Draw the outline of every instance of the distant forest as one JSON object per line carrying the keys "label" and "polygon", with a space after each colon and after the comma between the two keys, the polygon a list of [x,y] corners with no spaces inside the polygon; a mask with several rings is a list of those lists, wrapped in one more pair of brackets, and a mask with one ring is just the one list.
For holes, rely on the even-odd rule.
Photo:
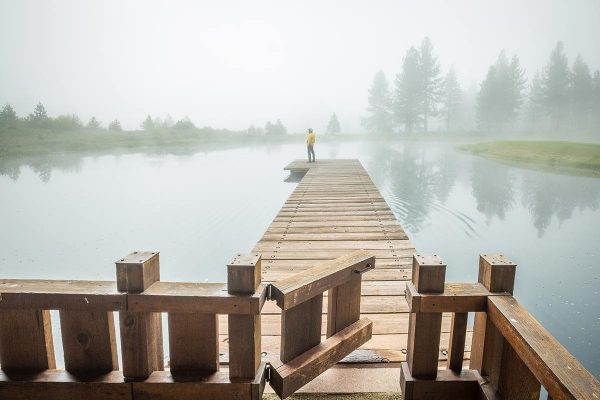
{"label": "distant forest", "polygon": [[405,54],[401,71],[397,74],[391,88],[383,71],[377,72],[368,93],[368,116],[362,119],[362,126],[371,133],[414,132],[429,132],[432,119],[438,125],[436,130],[457,131],[472,130],[498,133],[520,131],[555,132],[589,132],[600,129],[600,70],[590,73],[590,68],[579,54],[570,68],[562,41],[558,42],[545,66],[534,74],[528,83],[517,55],[509,56],[504,50],[500,52],[495,63],[490,66],[486,76],[475,93],[466,93],[460,85],[454,67],[450,67],[444,76],[430,39],[425,37],[419,48],[411,47]]}

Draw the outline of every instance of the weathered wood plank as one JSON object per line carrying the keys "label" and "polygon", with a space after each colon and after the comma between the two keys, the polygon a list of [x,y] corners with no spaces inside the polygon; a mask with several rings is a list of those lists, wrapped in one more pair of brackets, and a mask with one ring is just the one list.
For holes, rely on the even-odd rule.
{"label": "weathered wood plank", "polygon": [[293,307],[283,310],[281,314],[281,354],[280,358],[283,363],[287,362],[320,343],[321,339],[323,296],[322,293]]}
{"label": "weathered wood plank", "polygon": [[170,372],[175,375],[184,374],[193,374],[206,375],[219,370],[219,329],[217,315],[213,314],[181,313],[168,313]]}

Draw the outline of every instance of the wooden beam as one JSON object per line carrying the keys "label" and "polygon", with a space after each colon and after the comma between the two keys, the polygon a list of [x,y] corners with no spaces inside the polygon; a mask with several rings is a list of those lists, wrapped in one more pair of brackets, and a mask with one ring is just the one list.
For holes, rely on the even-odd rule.
{"label": "wooden beam", "polygon": [[488,298],[488,316],[498,330],[548,392],[551,397],[557,399],[600,399],[600,382],[588,371],[528,312],[512,297],[499,296]]}
{"label": "wooden beam", "polygon": [[508,400],[539,400],[541,385],[526,365],[517,354],[509,343],[504,342],[500,375],[498,386],[498,392],[503,399]]}
{"label": "wooden beam", "polygon": [[141,293],[153,284],[160,280],[159,253],[146,251],[136,251],[115,262],[117,275],[117,288],[119,292],[136,293]]}
{"label": "wooden beam", "polygon": [[0,399],[7,400],[26,400],[33,399],[56,400],[76,399],[95,400],[133,400],[131,383],[126,383],[121,372],[116,371],[100,375],[73,374],[63,370],[50,369],[39,373],[13,372],[0,372]]}
{"label": "wooden beam", "polygon": [[445,283],[443,293],[432,294],[424,293],[419,293],[413,283],[409,282],[406,286],[405,297],[409,306],[410,312],[419,312],[423,313],[436,312],[456,312],[460,313],[471,312],[484,312],[487,308],[487,297],[493,295],[511,295],[506,292],[495,293],[491,292],[480,283]]}
{"label": "wooden beam", "polygon": [[15,370],[42,370],[56,368],[54,349],[52,337],[51,320],[49,310],[15,310],[5,309],[0,311],[0,366],[4,371]]}
{"label": "wooden beam", "polygon": [[375,263],[375,259],[369,251],[359,250],[347,255],[342,256],[334,260],[324,262],[317,266],[303,271],[291,277],[272,284],[272,298],[277,301],[278,306],[283,309],[287,309],[295,306],[317,295],[335,287],[353,278],[357,273],[361,273],[374,268]]}
{"label": "wooden beam", "polygon": [[261,400],[265,383],[265,364],[261,364],[257,370],[255,377],[245,379],[237,378],[233,379],[225,372],[216,372],[207,376],[175,376],[166,371],[157,371],[153,373],[146,380],[133,383],[133,399],[138,400],[223,400],[228,399],[251,400]]}
{"label": "wooden beam", "polygon": [[116,345],[114,319],[113,312],[101,311],[74,311],[60,310],[60,322],[65,365],[66,370],[73,373],[106,373],[119,369]]}
{"label": "wooden beam", "polygon": [[[233,378],[254,378],[261,362],[261,322],[260,315],[240,315],[228,314],[229,354],[229,375]],[[260,256],[252,255],[237,255],[228,266],[228,291],[233,294],[244,295],[254,295],[259,286],[261,277],[260,270]]]}
{"label": "wooden beam", "polygon": [[63,309],[89,311],[96,310],[117,311],[126,309],[126,295],[117,291],[116,283],[109,281],[83,281],[61,280],[23,280],[12,279],[0,281],[0,309],[30,309],[59,310]]}
{"label": "wooden beam", "polygon": [[[411,313],[409,321],[407,356],[407,361],[412,376],[425,379],[434,379],[437,373],[438,359],[442,317],[442,313]],[[415,255],[413,259],[412,279],[416,289],[420,293],[442,293],[444,289],[445,272],[446,266],[439,256],[421,255]]]}
{"label": "wooden beam", "polygon": [[266,286],[259,287],[257,291],[247,295],[228,294],[227,284],[221,283],[158,282],[157,282],[141,293],[128,295],[128,310],[139,312],[154,312],[216,314],[259,314],[266,297]]}
{"label": "wooden beam", "polygon": [[332,336],[311,349],[285,364],[282,365],[277,368],[271,368],[270,377],[270,384],[279,397],[283,399],[287,397],[329,368],[334,365],[357,348],[369,340],[372,334],[372,322],[366,318],[363,318]]}
{"label": "wooden beam", "polygon": [[435,379],[420,379],[412,376],[407,363],[401,363],[401,369],[400,384],[403,397],[404,400],[459,400],[478,399],[479,390],[479,374],[473,370],[464,370],[459,373],[449,370],[440,370]]}

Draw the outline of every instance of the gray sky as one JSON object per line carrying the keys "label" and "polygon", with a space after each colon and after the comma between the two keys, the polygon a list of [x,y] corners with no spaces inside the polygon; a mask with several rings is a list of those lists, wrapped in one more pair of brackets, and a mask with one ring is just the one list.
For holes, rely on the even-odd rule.
{"label": "gray sky", "polygon": [[187,115],[198,125],[239,129],[281,118],[291,131],[301,131],[308,127],[323,130],[332,111],[337,112],[344,131],[360,131],[360,121],[366,107],[366,92],[376,71],[383,68],[390,81],[399,70],[404,53],[412,45],[417,46],[424,36],[430,36],[445,71],[453,63],[464,86],[480,81],[501,49],[518,54],[529,75],[544,65],[557,40],[563,40],[571,63],[580,52],[593,70],[600,68],[600,0],[470,1],[176,1],[46,1],[0,0],[0,105],[9,101],[20,115],[28,114],[38,101],[42,101],[51,115],[75,112],[85,121],[94,115],[105,123],[117,117],[127,129],[136,128],[147,114],[163,116],[169,112],[175,120]]}

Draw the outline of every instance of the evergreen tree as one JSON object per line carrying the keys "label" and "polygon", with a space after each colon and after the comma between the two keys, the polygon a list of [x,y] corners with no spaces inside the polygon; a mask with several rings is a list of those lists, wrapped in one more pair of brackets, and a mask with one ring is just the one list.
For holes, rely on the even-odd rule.
{"label": "evergreen tree", "polygon": [[459,115],[460,110],[462,93],[454,67],[451,67],[444,79],[442,86],[440,101],[441,101],[441,107],[440,112],[446,124],[446,130],[450,131],[454,124],[455,126]]}
{"label": "evergreen tree", "polygon": [[50,122],[45,108],[40,101],[34,109],[33,113],[30,114],[27,119],[33,126],[40,127],[48,127]]}
{"label": "evergreen tree", "polygon": [[109,123],[108,128],[109,130],[114,131],[122,131],[122,128],[120,123],[119,120],[116,119]]}
{"label": "evergreen tree", "polygon": [[422,81],[421,93],[423,121],[423,128],[424,132],[428,132],[428,116],[436,114],[441,90],[442,79],[440,75],[441,72],[439,62],[437,57],[433,55],[433,46],[429,38],[425,37],[421,44],[419,55],[419,68]]}
{"label": "evergreen tree", "polygon": [[144,131],[151,131],[155,129],[155,125],[153,120],[149,114],[143,122],[142,122],[141,126]]}
{"label": "evergreen tree", "polygon": [[192,122],[188,116],[187,116],[182,119],[178,120],[173,126],[173,129],[178,130],[191,130],[196,128],[195,124]]}
{"label": "evergreen tree", "polygon": [[527,113],[530,126],[531,129],[536,129],[539,125],[545,114],[544,107],[544,93],[542,76],[538,70],[532,79],[529,91]]}
{"label": "evergreen tree", "polygon": [[269,121],[266,124],[264,130],[266,135],[275,136],[287,135],[287,130],[283,124],[280,119],[277,119],[276,123],[274,124]]}
{"label": "evergreen tree", "polygon": [[593,124],[594,128],[600,130],[600,71],[596,70],[593,76],[593,102],[592,100],[593,108]]}
{"label": "evergreen tree", "polygon": [[287,134],[287,130],[280,119],[277,119],[276,123],[276,127],[279,135],[285,135]]}
{"label": "evergreen tree", "polygon": [[100,129],[101,127],[101,122],[97,120],[94,116],[92,116],[86,126],[89,129]]}
{"label": "evergreen tree", "polygon": [[15,128],[18,118],[16,113],[10,104],[6,104],[0,112],[0,127]]}
{"label": "evergreen tree", "polygon": [[503,130],[507,128],[513,129],[518,113],[523,101],[523,91],[525,87],[524,71],[521,67],[517,56],[513,56],[510,63],[503,50],[499,55],[495,64],[491,66],[485,79],[482,83],[481,87],[477,100],[477,116],[480,127],[486,130]]}
{"label": "evergreen tree", "polygon": [[571,77],[571,85],[570,89],[572,112],[575,127],[579,129],[586,129],[590,127],[590,123],[593,106],[593,90],[594,92],[592,77],[588,66],[583,60],[580,54],[578,55],[573,65]]}
{"label": "evergreen tree", "polygon": [[75,114],[67,114],[65,115],[61,115],[55,118],[52,122],[52,129],[55,131],[70,131],[80,129],[83,125],[79,117]]}
{"label": "evergreen tree", "polygon": [[365,129],[371,133],[382,134],[389,134],[392,130],[392,115],[391,111],[392,105],[390,91],[388,82],[383,71],[379,70],[376,74],[371,87],[368,92],[368,106],[367,110],[369,115],[362,120],[362,124]]}
{"label": "evergreen tree", "polygon": [[339,134],[340,132],[340,124],[338,119],[336,113],[333,113],[330,118],[329,122],[326,129],[326,133],[329,134]]}
{"label": "evergreen tree", "polygon": [[412,46],[407,52],[403,61],[402,72],[397,75],[395,83],[395,88],[393,109],[395,120],[403,127],[405,132],[411,133],[420,126],[422,121],[423,103],[423,98],[422,81],[420,67],[420,56],[418,51]]}
{"label": "evergreen tree", "polygon": [[174,123],[174,121],[170,114],[167,114],[164,119],[162,125],[163,129],[169,129],[173,127]]}
{"label": "evergreen tree", "polygon": [[551,118],[555,129],[560,128],[562,122],[567,115],[569,99],[569,74],[568,61],[564,51],[564,46],[562,42],[558,42],[555,48],[550,55],[550,59],[545,68],[543,78],[544,104],[545,111]]}

